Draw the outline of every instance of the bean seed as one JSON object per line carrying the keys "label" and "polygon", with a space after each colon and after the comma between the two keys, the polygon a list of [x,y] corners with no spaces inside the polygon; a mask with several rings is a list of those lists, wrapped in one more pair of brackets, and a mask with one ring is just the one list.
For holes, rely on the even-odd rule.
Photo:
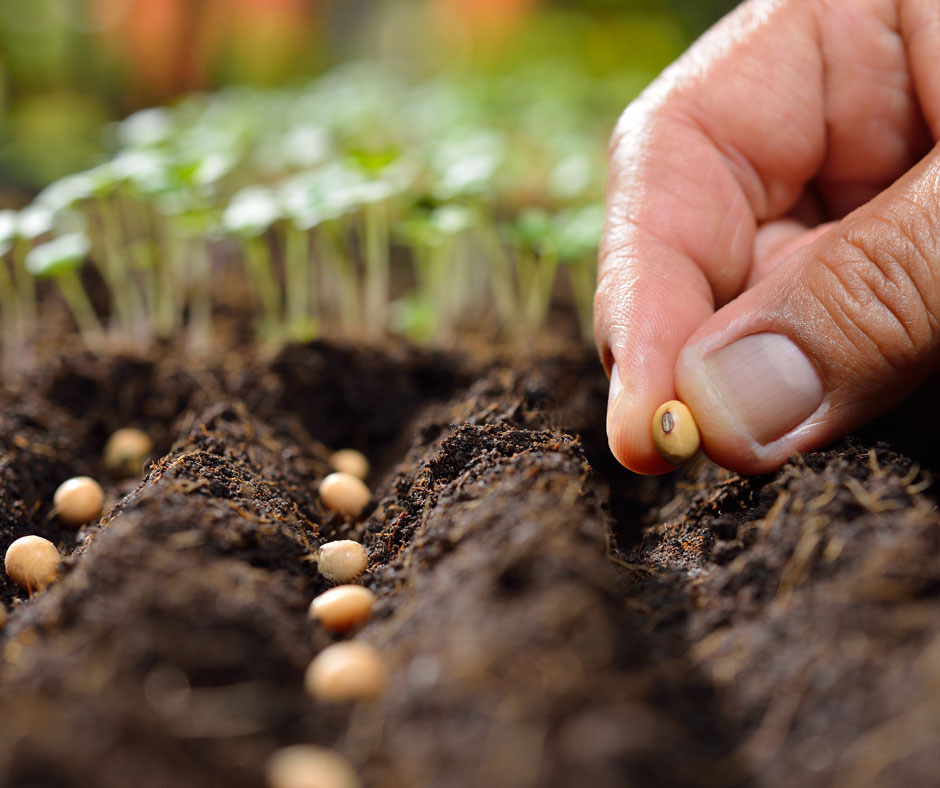
{"label": "bean seed", "polygon": [[351,764],[343,756],[332,750],[318,746],[301,744],[283,748],[275,752],[267,761],[266,770],[268,788],[360,788],[361,784]]}
{"label": "bean seed", "polygon": [[322,481],[319,488],[320,497],[326,507],[332,511],[336,511],[348,517],[356,517],[360,515],[371,499],[371,493],[363,481],[350,473],[340,472],[335,472],[326,476]]}
{"label": "bean seed", "polygon": [[55,513],[64,524],[71,527],[77,527],[100,517],[104,501],[104,493],[98,482],[88,476],[83,476],[70,479],[62,483],[55,492],[53,499]]}
{"label": "bean seed", "polygon": [[123,477],[129,477],[139,474],[146,459],[153,448],[153,443],[149,436],[141,430],[134,428],[123,428],[114,432],[107,441],[104,450],[104,461],[109,470]]}
{"label": "bean seed", "polygon": [[334,583],[345,584],[358,580],[368,566],[368,556],[365,549],[360,543],[350,540],[338,540],[325,543],[319,548],[317,559],[319,572],[327,579]]}
{"label": "bean seed", "polygon": [[367,644],[355,641],[345,641],[328,646],[314,658],[308,667],[305,676],[305,686],[308,692],[317,699],[329,702],[340,702],[374,698],[381,694],[386,684],[386,669],[377,651]]}
{"label": "bean seed", "polygon": [[699,431],[690,410],[684,403],[674,400],[665,403],[657,409],[652,422],[652,439],[659,454],[670,464],[678,466],[682,465],[692,458],[699,450],[701,441]]}
{"label": "bean seed", "polygon": [[36,535],[28,535],[17,539],[8,547],[5,557],[5,570],[8,576],[20,587],[26,590],[31,594],[48,586],[56,578],[61,558],[53,542]]}
{"label": "bean seed", "polygon": [[350,474],[362,480],[367,478],[370,468],[369,462],[365,455],[354,449],[342,449],[333,453],[330,457],[330,463],[336,471]]}
{"label": "bean seed", "polygon": [[309,618],[318,620],[323,627],[331,632],[342,633],[365,623],[368,619],[376,596],[369,590],[359,585],[340,585],[326,591],[314,598],[309,608]]}

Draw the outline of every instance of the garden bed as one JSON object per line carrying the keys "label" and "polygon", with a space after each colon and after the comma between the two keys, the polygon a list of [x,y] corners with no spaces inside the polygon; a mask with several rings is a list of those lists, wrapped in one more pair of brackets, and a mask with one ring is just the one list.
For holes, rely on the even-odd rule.
{"label": "garden bed", "polygon": [[[933,455],[905,457],[864,437],[790,462],[777,474],[748,480],[701,462],[681,476],[638,478],[617,467],[605,447],[606,380],[589,350],[560,348],[524,358],[318,342],[284,348],[272,361],[238,352],[199,363],[167,346],[143,358],[61,351],[44,355],[29,379],[3,393],[0,531],[4,546],[23,533],[44,534],[71,558],[56,584],[30,599],[3,576],[0,593],[11,614],[0,640],[0,783],[27,786],[259,786],[269,754],[287,744],[313,741],[348,756],[368,786],[516,786],[933,784],[940,758],[940,521],[924,469]],[[307,620],[307,605],[327,585],[310,559],[321,541],[352,537],[368,546],[371,566],[362,581],[379,596],[372,620],[356,637],[376,646],[389,668],[388,688],[378,700],[349,706],[315,702],[302,688],[309,659],[335,638]],[[358,447],[372,460],[373,505],[359,524],[326,511],[315,493],[332,449]],[[81,473],[103,481],[109,510],[99,523],[75,533],[50,516],[52,492],[62,480]],[[131,481],[111,477],[99,458],[109,433],[125,426],[141,427],[155,439],[154,462]],[[882,421],[871,434],[893,438],[893,426]]]}

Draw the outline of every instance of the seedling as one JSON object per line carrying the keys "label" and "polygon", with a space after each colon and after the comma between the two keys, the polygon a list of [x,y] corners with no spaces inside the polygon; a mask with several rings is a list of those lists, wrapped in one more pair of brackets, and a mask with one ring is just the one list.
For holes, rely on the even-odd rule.
{"label": "seedling", "polygon": [[701,440],[699,431],[691,412],[685,404],[679,401],[673,400],[665,403],[659,407],[654,415],[651,428],[654,445],[661,456],[670,464],[678,466],[685,464],[698,452]]}
{"label": "seedling", "polygon": [[387,680],[385,666],[378,652],[370,645],[354,640],[330,645],[314,658],[308,667],[305,676],[305,686],[308,692],[318,700],[337,703],[376,698],[383,692]]}
{"label": "seedling", "polygon": [[79,278],[79,268],[89,253],[90,245],[88,237],[81,233],[70,233],[34,247],[25,258],[25,267],[33,275],[40,278],[50,278],[55,279],[75,320],[82,337],[89,347],[99,347],[104,332],[101,324]]}
{"label": "seedling", "polygon": [[365,548],[360,544],[351,540],[338,540],[323,544],[319,549],[317,560],[319,573],[332,583],[345,584],[357,581],[368,566],[368,558]]}
{"label": "seedling", "polygon": [[324,628],[335,633],[344,633],[365,623],[369,618],[376,596],[369,590],[361,586],[345,584],[337,586],[322,593],[313,600],[309,608],[308,614],[310,618],[319,621]]}
{"label": "seedling", "polygon": [[99,483],[90,477],[84,476],[70,479],[62,483],[57,489],[54,495],[54,512],[63,523],[71,527],[77,527],[97,519],[100,517],[104,501],[104,493]]}
{"label": "seedling", "polygon": [[45,588],[53,582],[57,576],[61,559],[57,549],[51,541],[36,535],[28,535],[17,539],[8,548],[5,557],[5,571],[14,583],[31,594]]}
{"label": "seedling", "polygon": [[[35,294],[26,259],[37,275],[56,275],[86,341],[97,342],[107,326],[111,338],[142,343],[185,330],[189,347],[209,348],[215,307],[225,295],[212,279],[213,268],[237,252],[258,298],[258,334],[271,346],[328,332],[375,337],[397,329],[421,341],[450,341],[461,327],[497,316],[494,326],[503,335],[537,333],[547,320],[559,265],[565,266],[588,337],[599,210],[607,120],[624,99],[621,83],[539,66],[503,79],[439,78],[423,85],[407,86],[384,71],[363,65],[340,68],[304,89],[267,91],[242,89],[186,99],[173,108],[137,112],[118,127],[119,148],[109,162],[50,185],[26,211],[0,219],[0,246],[11,266],[0,269],[0,309],[3,313],[5,354],[16,357],[36,324]],[[87,258],[108,285],[108,312],[97,316],[80,292],[76,256]],[[56,242],[68,236],[69,260]]]}
{"label": "seedling", "polygon": [[342,449],[333,453],[330,457],[330,462],[333,468],[338,472],[353,476],[364,481],[368,476],[370,468],[369,462],[365,455],[354,449]]}
{"label": "seedling", "polygon": [[276,751],[268,760],[266,766],[267,788],[361,788],[361,784],[351,764],[342,756],[333,750],[312,745],[301,744],[286,747]]}
{"label": "seedling", "polygon": [[280,329],[282,308],[280,288],[273,269],[270,249],[262,236],[281,216],[281,209],[273,193],[263,187],[248,187],[235,195],[222,217],[222,227],[242,239],[246,270],[257,289],[262,310],[262,335],[270,340],[276,340]]}
{"label": "seedling", "polygon": [[360,478],[349,473],[340,471],[329,474],[321,481],[319,489],[320,498],[328,509],[339,513],[345,516],[354,518],[359,516],[371,500],[371,494],[368,488]]}
{"label": "seedling", "polygon": [[153,448],[153,442],[147,434],[137,428],[122,428],[113,433],[108,440],[104,449],[104,459],[106,467],[114,473],[123,478],[134,476],[139,473],[143,464]]}

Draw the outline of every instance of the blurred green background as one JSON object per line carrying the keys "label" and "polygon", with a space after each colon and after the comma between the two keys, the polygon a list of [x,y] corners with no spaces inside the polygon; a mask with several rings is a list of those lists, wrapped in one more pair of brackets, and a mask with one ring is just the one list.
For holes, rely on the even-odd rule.
{"label": "blurred green background", "polygon": [[62,175],[94,165],[113,145],[113,121],[143,107],[168,103],[185,94],[239,84],[263,86],[299,84],[344,60],[379,59],[406,77],[420,78],[443,72],[473,72],[500,77],[528,64],[550,63],[562,72],[567,63],[602,80],[617,75],[608,92],[610,105],[596,108],[611,126],[618,110],[699,34],[736,3],[729,0],[354,0],[0,0],[0,207],[22,206],[37,189]]}

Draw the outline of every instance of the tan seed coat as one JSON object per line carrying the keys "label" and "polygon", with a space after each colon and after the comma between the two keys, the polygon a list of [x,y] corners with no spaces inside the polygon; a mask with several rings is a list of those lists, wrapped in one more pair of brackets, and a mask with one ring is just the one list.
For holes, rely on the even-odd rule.
{"label": "tan seed coat", "polygon": [[661,456],[672,465],[680,466],[692,458],[699,450],[701,441],[699,431],[691,412],[685,404],[676,400],[672,400],[665,403],[658,408],[653,418],[651,427],[653,443]]}
{"label": "tan seed coat", "polygon": [[381,694],[386,684],[386,669],[377,651],[367,644],[355,641],[347,641],[330,645],[317,655],[308,667],[305,676],[305,687],[310,694],[320,700],[330,702],[342,702],[374,698]]}
{"label": "tan seed coat", "polygon": [[367,478],[370,468],[369,460],[360,452],[354,449],[342,449],[333,453],[330,458],[330,462],[335,471],[349,474],[363,480]]}
{"label": "tan seed coat", "polygon": [[104,501],[104,493],[98,482],[88,476],[83,476],[70,479],[62,483],[55,492],[53,500],[55,512],[59,519],[66,525],[72,527],[77,527],[89,522],[96,520],[100,517]]}
{"label": "tan seed coat", "polygon": [[369,589],[355,585],[340,585],[328,590],[314,598],[309,608],[309,617],[320,622],[325,629],[335,633],[342,633],[361,625],[367,621],[376,597]]}
{"label": "tan seed coat", "polygon": [[51,541],[35,535],[28,535],[15,540],[8,548],[5,557],[5,570],[8,576],[20,587],[31,593],[45,588],[55,580],[61,559],[57,549]]}
{"label": "tan seed coat", "polygon": [[360,543],[350,540],[336,540],[322,545],[319,549],[317,561],[319,572],[327,579],[334,583],[341,584],[347,584],[357,581],[368,566],[368,557],[365,549]]}
{"label": "tan seed coat", "polygon": [[141,430],[134,428],[124,428],[118,430],[111,435],[105,446],[104,453],[105,464],[111,471],[122,476],[133,476],[140,473],[144,462],[154,447],[149,436]]}
{"label": "tan seed coat", "polygon": [[362,480],[351,474],[342,472],[335,472],[326,476],[322,481],[319,488],[320,497],[326,507],[332,511],[336,511],[348,517],[356,517],[360,515],[371,499],[371,493]]}
{"label": "tan seed coat", "polygon": [[318,746],[301,744],[283,748],[277,751],[269,758],[266,766],[267,782],[268,788],[360,788],[361,784],[352,766],[344,757],[332,750]]}

